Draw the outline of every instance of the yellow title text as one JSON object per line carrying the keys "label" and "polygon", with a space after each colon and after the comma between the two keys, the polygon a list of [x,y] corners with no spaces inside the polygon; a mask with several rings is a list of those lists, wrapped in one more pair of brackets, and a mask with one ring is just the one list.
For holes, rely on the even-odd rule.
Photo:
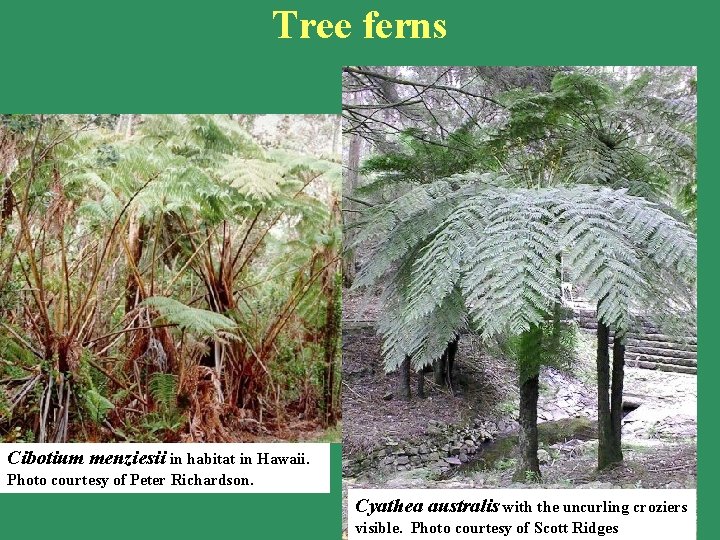
{"label": "yellow title text", "polygon": [[[442,19],[431,21],[424,19],[383,19],[378,11],[372,10],[367,12],[363,19],[364,39],[441,39],[446,37],[446,21]],[[353,29],[351,22],[345,19],[334,21],[327,19],[320,20],[300,18],[297,10],[277,10],[272,13],[272,19],[278,21],[280,25],[278,39],[291,39],[295,37],[302,39],[308,39],[316,37],[323,39],[335,38],[346,39],[352,35]]]}

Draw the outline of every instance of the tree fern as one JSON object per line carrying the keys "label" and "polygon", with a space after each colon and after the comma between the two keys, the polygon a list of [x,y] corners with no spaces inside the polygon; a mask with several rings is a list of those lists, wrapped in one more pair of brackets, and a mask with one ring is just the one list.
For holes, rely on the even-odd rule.
{"label": "tree fern", "polygon": [[301,172],[306,171],[317,174],[324,180],[330,182],[330,184],[338,187],[342,179],[342,168],[340,162],[330,159],[303,154],[284,149],[272,149],[267,152],[268,157],[282,166],[291,174],[296,175]]}
{"label": "tree fern", "polygon": [[[507,92],[499,99],[507,106],[508,118],[495,137],[495,144],[504,149],[504,154],[498,158],[530,173],[532,180],[548,185],[549,179],[567,178],[573,183],[581,182],[630,189],[630,193],[673,204],[680,194],[673,192],[678,186],[687,193],[695,183],[695,102],[685,97],[655,95],[649,88],[650,76],[641,76],[623,87],[605,82],[597,77],[578,73],[559,73],[553,80],[550,92],[538,92],[526,89]],[[553,175],[547,176],[547,171],[554,171]]]}
{"label": "tree fern", "polygon": [[[387,205],[388,209],[374,213],[387,236],[370,259],[358,282],[366,285],[380,282],[385,275],[390,279],[383,298],[385,310],[379,325],[385,340],[386,367],[397,367],[407,354],[417,355],[418,366],[441,355],[448,340],[465,321],[465,309],[475,327],[488,339],[500,335],[518,335],[542,324],[561,299],[560,260],[574,282],[584,286],[589,300],[598,305],[598,318],[620,332],[631,328],[634,312],[658,305],[658,295],[666,299],[672,294],[658,292],[659,282],[689,299],[684,305],[692,308],[696,265],[695,237],[688,227],[662,211],[659,206],[620,190],[583,186],[536,189],[478,188],[473,196],[449,198],[446,184],[422,186],[423,196],[412,196]],[[400,214],[408,219],[418,215],[407,206],[414,200],[422,210],[417,228],[395,218]],[[445,197],[427,197],[427,193],[443,193]],[[435,205],[443,208],[433,220]],[[671,309],[678,312],[680,302]]]}
{"label": "tree fern", "polygon": [[266,201],[280,194],[285,169],[276,163],[257,159],[236,159],[228,161],[220,171],[221,177],[242,194],[259,201]]}

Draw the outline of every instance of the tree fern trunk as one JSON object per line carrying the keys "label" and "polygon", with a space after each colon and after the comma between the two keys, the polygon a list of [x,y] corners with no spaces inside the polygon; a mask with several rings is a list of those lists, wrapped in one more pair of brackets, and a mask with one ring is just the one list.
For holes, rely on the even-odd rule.
{"label": "tree fern trunk", "polygon": [[624,361],[625,351],[624,338],[615,331],[613,345],[612,381],[610,403],[611,407],[610,414],[610,419],[612,438],[612,445],[608,452],[611,463],[619,463],[623,461],[621,436],[622,424],[622,407],[623,395]]}
{"label": "tree fern trunk", "polygon": [[442,386],[445,382],[445,375],[447,364],[448,349],[446,348],[442,356],[433,362],[433,373],[434,383],[439,386]]}
{"label": "tree fern trunk", "polygon": [[417,371],[418,383],[417,389],[418,397],[423,400],[426,396],[425,397],[424,380],[425,382],[424,375],[424,371],[422,368]]}
{"label": "tree fern trunk", "polygon": [[404,360],[400,366],[400,380],[399,395],[401,399],[406,400],[410,400],[411,396],[410,381],[410,371],[411,373],[410,364],[410,356],[406,356]]}
{"label": "tree fern trunk", "polygon": [[519,417],[520,431],[518,440],[519,448],[519,456],[516,470],[513,479],[520,482],[539,481],[541,477],[537,453],[538,447],[537,408],[539,393],[539,373],[533,375],[520,383],[520,404]]}
{"label": "tree fern trunk", "polygon": [[598,469],[605,469],[614,462],[612,449],[614,448],[611,416],[610,389],[609,328],[602,321],[598,321],[597,332],[597,353],[596,360],[597,368],[598,402],[598,433],[599,437],[598,450]]}

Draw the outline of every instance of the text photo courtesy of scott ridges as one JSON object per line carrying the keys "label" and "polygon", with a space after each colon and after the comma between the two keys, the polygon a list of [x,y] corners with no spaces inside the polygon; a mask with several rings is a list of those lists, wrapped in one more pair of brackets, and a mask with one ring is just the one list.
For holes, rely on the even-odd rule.
{"label": "text photo courtesy of scott ridges", "polygon": [[0,443],[0,491],[7,493],[201,492],[214,493],[330,493],[330,442],[340,442],[340,378],[341,120],[338,115],[154,114],[1,114],[0,119]]}
{"label": "text photo courtesy of scott ridges", "polygon": [[348,66],[343,69],[343,393],[343,534],[352,540],[369,536],[386,538],[487,536],[563,538],[576,535],[633,539],[646,536],[692,538],[696,536],[697,351],[696,130],[697,69],[691,66]]}

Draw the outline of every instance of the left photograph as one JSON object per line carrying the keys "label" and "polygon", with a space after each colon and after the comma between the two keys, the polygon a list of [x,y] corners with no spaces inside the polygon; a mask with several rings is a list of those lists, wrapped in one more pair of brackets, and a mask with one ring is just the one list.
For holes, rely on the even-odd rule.
{"label": "left photograph", "polygon": [[340,376],[341,234],[338,199],[341,186],[340,117],[332,115],[170,115],[114,114],[82,115],[4,114],[0,116],[0,442],[206,442],[341,441]]}

